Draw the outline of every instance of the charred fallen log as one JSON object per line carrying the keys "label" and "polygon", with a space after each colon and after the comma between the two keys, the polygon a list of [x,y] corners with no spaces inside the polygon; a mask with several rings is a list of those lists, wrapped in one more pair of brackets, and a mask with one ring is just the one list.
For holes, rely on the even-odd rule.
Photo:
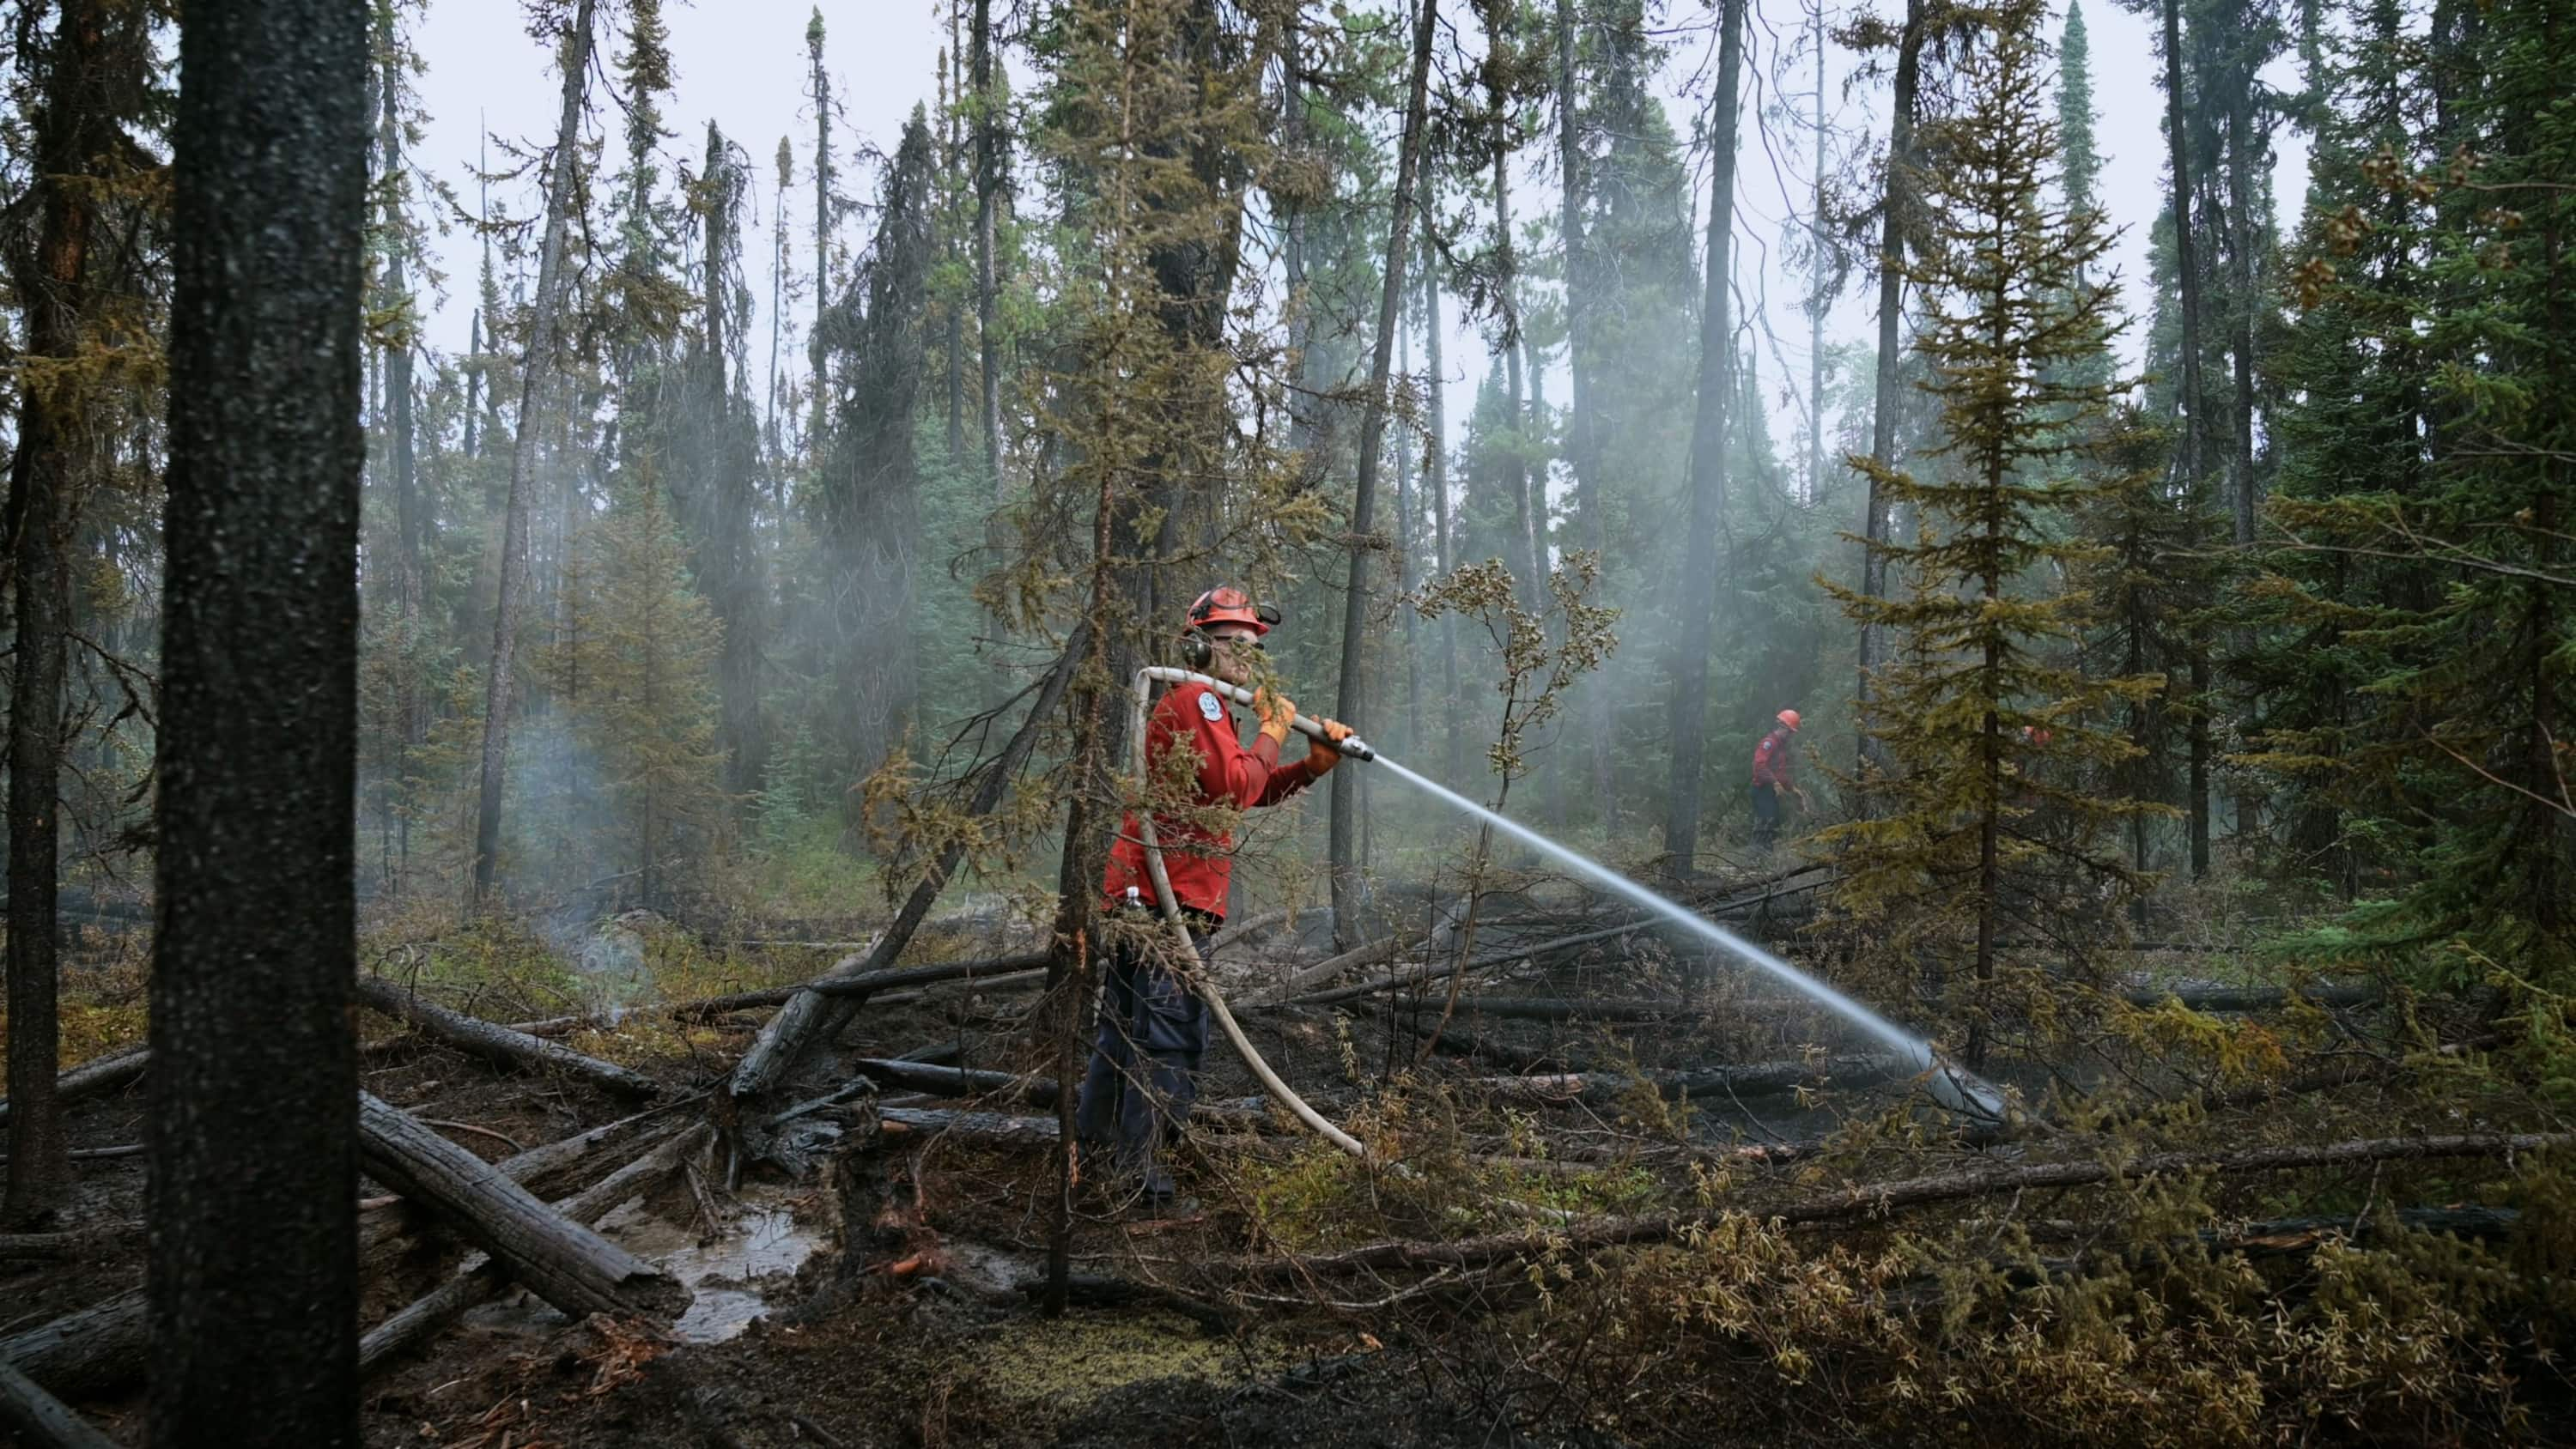
{"label": "charred fallen log", "polygon": [[369,1094],[360,1094],[360,1153],[363,1172],[414,1202],[438,1210],[468,1239],[506,1266],[511,1275],[556,1308],[578,1319],[594,1312],[660,1318],[684,1305],[687,1295],[674,1280],[581,1225],[562,1216],[495,1167],[447,1141],[421,1123]]}
{"label": "charred fallen log", "polygon": [[1915,1071],[1900,1058],[1875,1055],[1842,1055],[1818,1061],[1799,1059],[1710,1068],[1635,1072],[1578,1072],[1467,1079],[1461,1086],[1523,1101],[1609,1100],[1644,1087],[1666,1098],[1737,1098],[1779,1095],[1807,1087],[1861,1088],[1904,1079]]}
{"label": "charred fallen log", "polygon": [[[448,1282],[387,1318],[363,1337],[360,1349],[360,1374],[371,1374],[395,1357],[426,1340],[469,1309],[498,1295],[512,1279],[500,1260],[489,1258],[456,1274]],[[586,1190],[556,1205],[554,1210],[572,1222],[593,1226],[626,1199],[672,1173],[713,1138],[713,1128],[702,1123],[650,1150]]]}
{"label": "charred fallen log", "polygon": [[383,978],[361,977],[357,983],[356,997],[365,1006],[404,1021],[423,1034],[473,1056],[540,1074],[571,1077],[624,1096],[644,1098],[660,1095],[661,1085],[644,1074],[576,1052],[556,1043],[457,1012],[424,999]]}
{"label": "charred fallen log", "polygon": [[24,1373],[0,1361],[0,1421],[12,1425],[29,1443],[53,1449],[116,1449],[114,1441],[42,1389]]}
{"label": "charred fallen log", "polygon": [[[148,1066],[150,1054],[148,1047],[138,1046],[95,1059],[58,1075],[55,1092],[57,1103],[64,1105],[109,1093],[141,1079]],[[8,1102],[0,1098],[0,1126],[5,1126],[8,1114]]]}
{"label": "charred fallen log", "polygon": [[[137,1289],[0,1339],[0,1361],[14,1364],[48,1390],[63,1396],[86,1397],[116,1392],[141,1377],[148,1336],[144,1292]],[[492,1173],[538,1191],[556,1191],[579,1169],[621,1149],[637,1146],[680,1129],[670,1118],[677,1102],[534,1148],[490,1166]],[[385,1239],[400,1231],[399,1224],[390,1220],[362,1229],[362,1241]]]}

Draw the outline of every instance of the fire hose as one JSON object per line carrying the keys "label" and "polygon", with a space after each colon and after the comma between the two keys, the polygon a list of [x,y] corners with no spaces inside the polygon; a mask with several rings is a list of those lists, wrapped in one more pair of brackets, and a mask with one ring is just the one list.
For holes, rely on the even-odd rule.
{"label": "fire hose", "polygon": [[[1184,956],[1184,978],[1208,1005],[1224,1033],[1261,1086],[1304,1125],[1349,1155],[1366,1160],[1370,1155],[1365,1145],[1322,1116],[1279,1077],[1251,1044],[1228,1007],[1196,945],[1168,880],[1151,808],[1138,811],[1143,851],[1158,905]],[[1145,752],[1149,687],[1155,681],[1202,684],[1248,707],[1253,704],[1253,691],[1201,674],[1166,666],[1149,666],[1137,672],[1130,728],[1139,778],[1146,778]],[[1320,723],[1298,714],[1291,727],[1353,759],[1372,761],[1376,753],[1355,735],[1334,746]]]}

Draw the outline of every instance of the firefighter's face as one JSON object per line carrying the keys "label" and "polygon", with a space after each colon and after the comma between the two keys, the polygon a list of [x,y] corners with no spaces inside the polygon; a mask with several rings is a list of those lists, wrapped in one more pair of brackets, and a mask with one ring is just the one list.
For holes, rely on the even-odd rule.
{"label": "firefighter's face", "polygon": [[1217,624],[1209,631],[1213,644],[1209,673],[1231,684],[1244,685],[1253,681],[1255,657],[1265,649],[1256,630],[1245,624]]}

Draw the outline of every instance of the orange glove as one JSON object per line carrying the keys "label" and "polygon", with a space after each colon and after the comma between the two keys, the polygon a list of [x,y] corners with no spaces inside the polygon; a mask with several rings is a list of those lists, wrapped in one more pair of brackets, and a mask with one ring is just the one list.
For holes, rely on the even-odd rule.
{"label": "orange glove", "polygon": [[1324,775],[1340,763],[1342,757],[1336,746],[1356,733],[1349,727],[1333,719],[1318,720],[1326,739],[1310,741],[1309,768],[1314,777]]}
{"label": "orange glove", "polygon": [[1255,691],[1253,707],[1260,720],[1260,734],[1271,738],[1275,744],[1284,745],[1297,712],[1293,701],[1266,687]]}

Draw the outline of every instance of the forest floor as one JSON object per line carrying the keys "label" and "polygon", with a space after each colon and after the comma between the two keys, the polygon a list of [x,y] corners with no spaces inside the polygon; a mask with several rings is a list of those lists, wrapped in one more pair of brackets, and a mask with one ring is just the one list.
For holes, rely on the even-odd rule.
{"label": "forest floor", "polygon": [[[1663,1004],[1668,1019],[1458,1018],[1435,1054],[1422,1047],[1449,1002],[1440,983],[1339,1004],[1244,1013],[1253,1042],[1285,1078],[1374,1145],[1400,1145],[1408,1171],[1364,1171],[1246,1104],[1256,1085],[1221,1040],[1208,1058],[1202,1123],[1179,1163],[1195,1212],[1157,1219],[1087,1182],[1072,1234],[1075,1306],[1049,1320],[1027,1290],[1044,1274],[1055,1180],[1047,1147],[937,1128],[862,1132],[800,1176],[755,1163],[728,1187],[721,1154],[706,1160],[707,1199],[676,1175],[616,1208],[600,1230],[692,1287],[692,1307],[666,1332],[596,1319],[576,1324],[517,1289],[481,1307],[366,1384],[367,1444],[467,1449],[558,1446],[1375,1445],[1834,1442],[1842,1432],[1783,1398],[1638,1434],[1639,1413],[1602,1400],[1647,1391],[1623,1378],[1615,1332],[1522,1334],[1518,1317],[1562,1281],[1519,1268],[1321,1278],[1295,1263],[1386,1240],[1456,1240],[1738,1198],[1758,1208],[1832,1185],[2014,1162],[1926,1131],[1922,1099],[1903,1082],[1674,1103],[1652,1093],[1485,1092],[1477,1085],[1560,1071],[1631,1072],[1824,1057],[1851,1045],[1830,1022],[1733,973],[1677,956],[1643,933],[1501,966],[1464,988],[1478,997]],[[522,935],[379,943],[374,968],[492,1021],[525,1020],[608,998],[637,1006],[802,981],[832,964],[834,950],[743,945],[632,920],[566,945]],[[489,1161],[622,1118],[634,1108],[580,1082],[510,1074],[363,1013],[365,1087]],[[959,1067],[1035,1072],[1034,992],[965,982],[868,1007],[777,1096],[797,1102],[848,1082],[858,1060],[945,1047]],[[750,1040],[756,1015],[681,1028],[644,1010],[565,1044],[651,1072],[692,1117]],[[0,1338],[139,1286],[143,1243],[129,1235],[67,1261],[0,1263]],[[367,1185],[364,1322],[373,1323],[440,1283],[465,1257],[459,1242]],[[2251,1102],[2238,1141],[2313,1140],[2355,1120],[2398,1131],[2422,1103],[2365,1084],[2342,1096]],[[140,1222],[143,1160],[131,1155],[82,1158],[69,1229]],[[1309,932],[1270,931],[1221,960],[1221,976],[1242,994],[1328,952]],[[988,957],[1028,944],[988,916],[927,927],[906,963]],[[140,1086],[70,1109],[76,1150],[138,1143],[144,1105]],[[107,1021],[139,984],[129,962],[73,970],[72,994]],[[2376,1167],[2310,1194],[2241,1198],[2239,1216],[2327,1201],[2367,1211]],[[141,1443],[142,1397],[135,1391],[78,1405],[121,1442]],[[886,1089],[881,1107],[974,1108],[1051,1126],[1053,1114],[1009,1099],[946,1102]],[[2005,1211],[2057,1231],[2076,1214],[2064,1192],[2025,1209],[2018,1191]],[[865,922],[802,922],[791,929],[819,940],[864,937]],[[1532,909],[1525,939],[1563,930],[1564,900]],[[2436,1181],[2418,1201],[2475,1197],[2472,1175]],[[1837,1133],[1851,1144],[1824,1168],[1794,1164]],[[1763,1145],[1790,1145],[1791,1167],[1761,1165]]]}

